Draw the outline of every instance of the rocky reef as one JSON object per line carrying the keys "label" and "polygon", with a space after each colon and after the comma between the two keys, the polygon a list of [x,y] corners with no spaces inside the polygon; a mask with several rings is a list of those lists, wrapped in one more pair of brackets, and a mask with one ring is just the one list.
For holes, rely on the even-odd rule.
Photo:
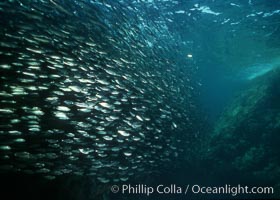
{"label": "rocky reef", "polygon": [[[280,150],[279,146],[280,142],[280,70],[279,67],[262,76],[252,80],[248,87],[243,91],[237,95],[233,102],[228,107],[224,112],[218,121],[210,138],[208,138],[206,151],[204,159],[213,167],[212,170],[215,173],[239,183],[248,183],[254,185],[265,185],[274,187],[274,193],[275,197],[279,197],[279,193],[280,183]],[[236,176],[231,175],[236,174]]]}

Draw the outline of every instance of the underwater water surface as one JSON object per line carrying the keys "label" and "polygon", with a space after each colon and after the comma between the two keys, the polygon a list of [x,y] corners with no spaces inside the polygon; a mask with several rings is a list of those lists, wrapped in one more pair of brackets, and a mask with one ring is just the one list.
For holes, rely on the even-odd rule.
{"label": "underwater water surface", "polygon": [[280,33],[280,1],[273,0],[92,0],[8,0],[0,2],[0,160],[1,194],[9,199],[96,200],[171,199],[280,199],[280,193]]}

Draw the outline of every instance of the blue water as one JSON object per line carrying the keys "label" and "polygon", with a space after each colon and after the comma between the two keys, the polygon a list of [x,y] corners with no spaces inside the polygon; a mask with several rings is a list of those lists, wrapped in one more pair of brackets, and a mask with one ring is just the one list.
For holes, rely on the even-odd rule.
{"label": "blue water", "polygon": [[201,90],[200,100],[203,110],[204,108],[210,121],[213,123],[218,119],[223,112],[226,106],[230,104],[232,100],[238,93],[242,88],[245,88],[248,82],[241,79],[240,80],[238,76],[234,77],[228,77],[227,72],[223,71],[222,67],[216,67],[215,65],[211,65],[205,67],[200,70],[201,76],[201,85],[202,83]]}

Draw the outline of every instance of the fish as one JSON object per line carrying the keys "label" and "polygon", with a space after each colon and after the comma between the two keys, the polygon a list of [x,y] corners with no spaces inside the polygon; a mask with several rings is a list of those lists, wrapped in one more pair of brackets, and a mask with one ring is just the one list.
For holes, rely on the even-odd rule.
{"label": "fish", "polygon": [[[133,178],[137,174],[151,173],[167,162],[171,162],[175,155],[183,154],[184,145],[183,141],[188,141],[189,134],[183,134],[191,125],[186,119],[192,116],[194,111],[188,102],[194,96],[195,90],[190,90],[192,72],[191,67],[181,67],[182,63],[188,64],[183,51],[181,55],[182,61],[178,63],[173,55],[174,49],[172,45],[176,38],[166,28],[165,20],[161,18],[155,22],[144,16],[146,7],[126,1],[66,1],[46,0],[30,1],[13,0],[0,3],[0,58],[0,76],[1,80],[0,91],[1,102],[0,107],[0,171],[9,171],[40,175],[51,181],[64,174],[71,174],[91,177],[102,184],[124,182]],[[131,13],[132,8],[135,12]]]}

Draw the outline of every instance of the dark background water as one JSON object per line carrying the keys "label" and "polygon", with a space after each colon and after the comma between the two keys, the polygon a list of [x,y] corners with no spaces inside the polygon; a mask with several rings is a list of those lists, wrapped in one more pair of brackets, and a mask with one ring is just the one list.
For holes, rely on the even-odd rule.
{"label": "dark background water", "polygon": [[237,95],[240,90],[245,88],[248,82],[233,76],[227,75],[227,71],[223,71],[223,67],[218,67],[213,63],[212,65],[202,66],[199,71],[202,86],[200,92],[200,101],[202,109],[204,109],[208,117],[209,122],[214,123],[220,116],[223,112],[227,105],[229,105],[234,97]]}

